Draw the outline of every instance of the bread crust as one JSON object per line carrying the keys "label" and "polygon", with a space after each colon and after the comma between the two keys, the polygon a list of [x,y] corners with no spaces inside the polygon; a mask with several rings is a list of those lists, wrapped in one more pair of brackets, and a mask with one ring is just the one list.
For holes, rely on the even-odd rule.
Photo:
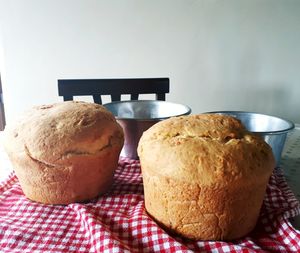
{"label": "bread crust", "polygon": [[5,128],[4,147],[11,161],[24,193],[29,199],[43,203],[52,204],[65,204],[89,200],[106,191],[110,186],[113,180],[113,175],[118,163],[119,156],[124,140],[123,130],[109,111],[102,106],[97,104],[76,101],[70,101],[48,105],[37,106],[27,111],[18,122]]}
{"label": "bread crust", "polygon": [[191,239],[204,240],[230,240],[242,237],[251,231],[255,226],[263,200],[267,184],[275,164],[271,148],[258,136],[248,132],[239,120],[229,116],[213,114],[200,114],[168,119],[155,125],[144,133],[139,143],[138,152],[141,163],[144,186],[146,211],[161,225],[171,231]]}

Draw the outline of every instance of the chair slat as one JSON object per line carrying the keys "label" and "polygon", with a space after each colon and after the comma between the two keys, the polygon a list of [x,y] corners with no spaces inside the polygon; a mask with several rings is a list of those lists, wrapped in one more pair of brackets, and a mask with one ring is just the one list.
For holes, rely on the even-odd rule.
{"label": "chair slat", "polygon": [[131,94],[130,99],[133,100],[138,100],[139,96],[139,94]]}
{"label": "chair slat", "polygon": [[120,101],[121,99],[121,94],[111,94],[111,100],[114,101]]}
{"label": "chair slat", "polygon": [[165,101],[165,94],[163,93],[159,93],[157,94],[156,95],[156,100],[160,100]]}
{"label": "chair slat", "polygon": [[93,99],[95,103],[100,104],[102,104],[102,100],[100,95],[93,95]]}

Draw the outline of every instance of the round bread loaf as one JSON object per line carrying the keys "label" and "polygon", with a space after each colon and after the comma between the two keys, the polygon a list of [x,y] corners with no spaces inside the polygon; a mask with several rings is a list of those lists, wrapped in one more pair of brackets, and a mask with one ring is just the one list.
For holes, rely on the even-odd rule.
{"label": "round bread loaf", "polygon": [[258,136],[247,131],[239,120],[228,116],[213,114],[200,114],[167,119],[156,124],[145,132],[140,140],[138,148],[142,171],[145,199],[145,206],[149,215],[163,227],[170,231],[191,239],[202,240],[230,240],[242,237],[248,233],[255,227],[263,201],[267,184],[275,164],[271,148]]}
{"label": "round bread loaf", "polygon": [[69,101],[50,105],[37,106],[26,112],[18,122],[5,128],[4,141],[4,147],[11,161],[24,193],[29,199],[46,204],[65,204],[89,200],[108,190],[113,180],[114,172],[117,167],[119,155],[124,142],[123,131],[111,113],[101,105],[83,102]]}

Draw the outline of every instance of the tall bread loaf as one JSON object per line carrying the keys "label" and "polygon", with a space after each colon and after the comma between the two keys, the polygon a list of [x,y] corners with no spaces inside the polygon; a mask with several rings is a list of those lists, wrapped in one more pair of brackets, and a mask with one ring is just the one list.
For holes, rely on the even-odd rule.
{"label": "tall bread loaf", "polygon": [[4,147],[11,161],[24,193],[30,199],[38,202],[50,204],[65,204],[89,200],[106,191],[112,183],[114,172],[117,166],[119,155],[124,142],[123,131],[116,121],[113,115],[101,105],[91,103],[71,101],[35,107],[27,111],[17,123],[5,127]]}
{"label": "tall bread loaf", "polygon": [[230,240],[242,237],[252,231],[256,224],[262,204],[267,184],[275,164],[271,148],[258,136],[247,131],[240,121],[232,117],[214,114],[201,114],[168,119],[158,123],[145,132],[139,142],[138,151],[141,163],[145,197],[145,206],[149,215],[163,227],[170,231],[191,239],[202,240]]}

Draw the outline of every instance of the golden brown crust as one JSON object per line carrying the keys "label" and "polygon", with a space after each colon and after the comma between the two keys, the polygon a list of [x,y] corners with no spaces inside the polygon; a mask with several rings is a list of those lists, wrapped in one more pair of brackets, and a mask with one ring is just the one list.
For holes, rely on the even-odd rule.
{"label": "golden brown crust", "polygon": [[148,213],[156,220],[168,229],[191,239],[212,240],[229,240],[243,236],[252,230],[255,225],[263,199],[267,183],[275,164],[271,148],[258,136],[249,133],[239,121],[231,117],[214,114],[201,114],[168,119],[155,125],[143,134],[138,147],[138,153],[140,158],[142,169],[145,192],[145,203]]}
{"label": "golden brown crust", "polygon": [[11,160],[24,192],[27,197],[38,202],[54,204],[63,204],[90,199],[107,190],[111,184],[114,171],[116,167],[124,139],[122,128],[118,124],[112,114],[102,106],[92,103],[70,101],[56,104],[35,107],[25,113],[18,123],[8,127],[5,130],[4,146]]}

